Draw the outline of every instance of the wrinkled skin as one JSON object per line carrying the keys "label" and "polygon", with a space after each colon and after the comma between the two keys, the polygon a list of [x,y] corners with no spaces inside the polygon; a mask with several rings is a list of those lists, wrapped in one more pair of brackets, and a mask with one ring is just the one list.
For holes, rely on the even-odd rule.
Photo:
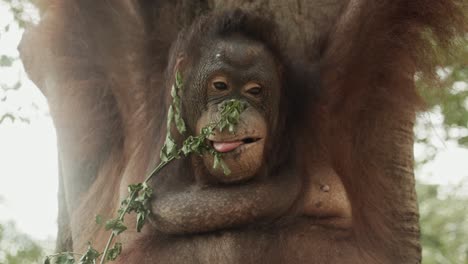
{"label": "wrinkled skin", "polygon": [[[203,87],[191,87],[189,83],[187,96],[193,100],[190,104],[188,101],[186,109],[207,109],[202,112],[196,123],[196,133],[204,127],[216,121],[220,110],[220,104],[226,100],[237,99],[247,103],[247,108],[241,116],[236,130],[231,133],[226,129],[222,131],[217,130],[209,139],[214,148],[223,154],[224,159],[231,171],[230,175],[224,175],[221,169],[213,169],[213,158],[206,155],[203,160],[211,175],[223,182],[234,182],[248,179],[257,174],[263,162],[263,152],[268,140],[267,131],[274,131],[275,127],[273,121],[277,119],[279,106],[280,84],[278,68],[271,55],[258,43],[250,43],[246,40],[238,39],[229,39],[216,43],[209,54],[203,54],[196,67],[192,66],[190,71],[196,73],[202,71],[192,83],[199,83]],[[206,102],[206,106],[198,107],[193,107],[194,101],[202,104]]]}
{"label": "wrinkled skin", "polygon": [[[130,228],[118,237],[125,249],[115,263],[318,263],[420,263],[418,216],[414,186],[412,148],[412,125],[420,102],[415,90],[413,76],[426,63],[433,44],[419,34],[430,31],[446,43],[465,25],[455,1],[421,0],[407,1],[325,0],[307,1],[277,0],[265,1],[221,0],[199,1],[48,1],[41,22],[24,36],[20,50],[28,74],[47,97],[57,131],[60,161],[58,251],[83,252],[90,240],[97,249],[103,249],[109,234],[94,223],[95,215],[112,218],[127,193],[128,184],[139,182],[159,163],[159,152],[164,141],[167,112],[174,70],[181,69],[187,89],[183,97],[183,113],[191,134],[196,134],[202,126],[216,119],[219,103],[230,98],[242,99],[249,104],[234,135],[222,131],[209,139],[222,152],[233,173],[227,176],[212,168],[212,157],[207,155],[174,161],[151,181],[155,193],[152,203],[153,217],[140,234],[134,230],[135,216],[128,216],[125,223]],[[217,19],[220,10],[234,11],[237,7],[247,11],[248,33],[214,37],[193,24],[204,14],[212,29],[220,25],[231,25],[224,19]],[[186,33],[201,37],[178,41],[177,35]],[[270,35],[278,37],[279,49],[272,48]],[[215,82],[226,82],[228,89],[216,87]],[[181,49],[173,44],[194,44]],[[262,96],[256,97],[259,86]],[[218,73],[216,67],[226,69]]]}

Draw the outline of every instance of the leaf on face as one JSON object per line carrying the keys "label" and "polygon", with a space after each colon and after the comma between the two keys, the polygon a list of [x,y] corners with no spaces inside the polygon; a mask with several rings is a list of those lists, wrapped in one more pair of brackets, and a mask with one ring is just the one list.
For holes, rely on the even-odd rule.
{"label": "leaf on face", "polygon": [[241,113],[247,108],[247,104],[245,102],[235,99],[231,99],[233,100],[228,100],[223,102],[220,106],[220,119],[218,123],[218,130],[223,131],[226,127],[229,128],[229,132],[233,133],[236,125],[238,124],[240,117]]}
{"label": "leaf on face", "polygon": [[220,161],[221,160],[219,155],[215,154],[217,155],[214,155],[214,159],[213,168],[215,169],[219,167]]}
{"label": "leaf on face", "polygon": [[202,136],[203,134],[203,137],[207,138],[214,133],[214,130],[215,126],[213,125],[209,125],[209,126],[202,128],[201,133]]}
{"label": "leaf on face", "polygon": [[[232,99],[223,102],[220,106],[220,116],[219,120],[216,124],[217,129],[222,132],[227,127],[229,131],[231,133],[235,132],[235,128],[239,121],[242,112],[247,108],[247,104],[244,102],[236,99]],[[215,151],[211,146],[208,146],[210,153],[214,156],[213,168],[221,167],[225,175],[229,175],[231,172],[226,163],[222,159],[220,153]],[[213,133],[214,126],[210,126],[211,130],[205,132],[207,137]],[[204,134],[203,128],[201,133]]]}
{"label": "leaf on face", "polygon": [[219,167],[224,171],[222,172],[226,175],[229,175],[231,172],[227,165],[223,160],[221,157],[221,155],[219,152],[215,152],[213,153],[214,159],[213,168],[215,169]]}
{"label": "leaf on face", "polygon": [[226,175],[230,175],[231,173],[231,172],[229,168],[225,162],[223,161],[225,160],[220,159],[219,163],[220,163],[222,170],[223,168],[223,173]]}

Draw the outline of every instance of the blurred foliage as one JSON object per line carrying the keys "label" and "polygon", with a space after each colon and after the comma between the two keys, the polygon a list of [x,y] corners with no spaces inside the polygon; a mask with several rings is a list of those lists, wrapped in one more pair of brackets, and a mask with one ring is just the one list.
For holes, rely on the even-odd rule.
{"label": "blurred foliage", "polygon": [[[23,29],[27,25],[33,22],[33,16],[31,10],[35,10],[34,1],[28,0],[0,0],[0,5],[7,8],[9,14],[13,18],[5,24],[0,24],[0,39],[8,36],[11,32],[13,28]],[[22,111],[25,106],[17,106],[13,108],[0,107],[0,123],[6,120],[15,121],[19,121],[29,123],[29,116]],[[3,82],[0,82],[0,103],[4,105],[10,95],[22,87],[21,81],[19,79],[12,84],[7,84]],[[2,51],[0,51],[0,71],[4,68],[13,68],[19,61],[19,57],[16,55],[6,54]],[[2,14],[3,17],[6,14]]]}
{"label": "blurred foliage", "polygon": [[25,234],[18,231],[13,223],[8,223],[0,226],[0,263],[9,264],[25,264],[40,263],[44,257],[44,253],[41,247],[38,243],[34,241]]}
{"label": "blurred foliage", "polygon": [[468,219],[467,215],[468,209],[468,201],[467,197],[462,195],[463,191],[462,187],[455,189],[443,190],[439,185],[429,185],[418,183],[417,190],[419,198],[420,221],[422,229],[422,234],[421,238],[423,251],[423,264],[468,264]]}
{"label": "blurred foliage", "polygon": [[[417,85],[427,104],[428,111],[435,113],[443,119],[438,122],[442,129],[436,129],[432,119],[424,118],[424,113],[418,120],[415,136],[416,142],[424,145],[425,157],[416,164],[420,168],[434,159],[437,153],[443,150],[434,141],[445,142],[453,142],[463,147],[468,147],[468,38],[460,39],[456,49],[452,50],[451,56],[443,58],[443,65],[437,70],[437,74],[440,79],[437,87],[428,87],[429,83],[422,80],[417,80]],[[421,231],[421,240],[423,251],[423,264],[468,264],[468,184],[463,184],[457,187],[449,186],[428,185],[419,180],[417,186],[419,204]]]}
{"label": "blurred foliage", "polygon": [[[20,28],[24,28],[32,20],[27,11],[31,6],[31,5],[35,3],[37,1],[27,0],[0,0],[0,4],[4,4],[8,6],[10,11],[13,15],[14,23],[16,23]],[[4,31],[8,31],[10,27],[10,23],[4,27]]]}
{"label": "blurred foliage", "polygon": [[[446,132],[442,137],[443,141],[453,140],[462,146],[468,147],[468,55],[468,36],[467,38],[458,40],[458,44],[455,49],[451,53],[451,55],[443,59],[444,65],[438,69],[437,73],[440,79],[438,83],[439,87],[434,89],[434,87],[427,87],[431,84],[424,81],[426,80],[418,80],[417,85],[420,89],[421,93],[427,104],[429,110],[436,108],[440,111],[443,116],[443,127]],[[429,137],[416,134],[416,141],[430,146]],[[430,122],[426,122],[425,126],[430,129],[431,125]]]}

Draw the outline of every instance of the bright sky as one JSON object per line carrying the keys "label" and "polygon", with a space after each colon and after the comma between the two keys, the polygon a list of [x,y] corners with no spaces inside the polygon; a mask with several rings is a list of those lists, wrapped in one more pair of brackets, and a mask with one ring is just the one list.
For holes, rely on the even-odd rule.
{"label": "bright sky", "polygon": [[[0,85],[13,85],[18,79],[24,83],[20,90],[7,92],[8,99],[4,102],[0,101],[0,116],[4,113],[10,111],[16,111],[20,108],[19,112],[29,117],[32,122],[29,124],[7,120],[0,124],[0,222],[13,220],[19,229],[37,239],[43,240],[55,236],[56,232],[57,202],[57,155],[55,133],[52,121],[47,113],[46,101],[36,87],[27,79],[21,64],[17,62],[11,67],[0,67]],[[441,114],[435,113],[423,117],[433,119],[434,126],[435,142],[442,150],[433,162],[428,164],[418,172],[418,176],[429,182],[447,185],[459,183],[468,176],[468,150],[459,147],[451,143],[445,143],[436,136],[440,133]],[[8,8],[0,3],[0,55],[18,56],[16,48],[21,37],[22,31],[13,26],[8,33],[3,33],[2,29],[13,20]],[[416,146],[415,151],[416,158],[423,156],[426,149],[422,146]],[[0,92],[0,99],[5,95]]]}
{"label": "bright sky", "polygon": [[[19,79],[24,84],[19,90],[3,93],[0,89],[0,98],[7,96],[6,102],[0,101],[0,116],[8,112],[14,112],[29,118],[32,123],[12,122],[7,118],[0,126],[0,222],[13,220],[19,229],[37,239],[43,240],[56,236],[57,200],[57,156],[55,131],[51,120],[47,112],[47,104],[45,99],[37,88],[28,80],[20,62],[14,62],[13,67],[0,67],[0,85],[13,86]],[[23,31],[11,24],[9,32],[4,33],[4,27],[12,22],[13,18],[3,0],[0,4],[0,55],[6,55],[14,57],[18,56],[17,47]]]}

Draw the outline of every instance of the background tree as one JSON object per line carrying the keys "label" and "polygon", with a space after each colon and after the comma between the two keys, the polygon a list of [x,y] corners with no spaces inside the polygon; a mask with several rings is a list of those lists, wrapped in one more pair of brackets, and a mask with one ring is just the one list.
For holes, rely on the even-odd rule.
{"label": "background tree", "polygon": [[[39,107],[36,102],[32,101],[26,103],[13,99],[16,96],[25,92],[21,89],[23,85],[22,77],[25,78],[18,52],[4,47],[2,43],[2,48],[0,51],[0,71],[5,71],[4,75],[8,75],[13,78],[3,79],[0,82],[0,123],[6,120],[28,122],[33,112],[39,112]],[[22,31],[27,24],[34,22],[38,15],[37,9],[34,5],[35,1],[27,0],[0,0],[0,7],[7,10],[12,19],[10,20],[10,16],[6,16],[2,13],[2,19],[0,19],[0,40],[7,42],[14,41],[15,36],[10,31]]]}
{"label": "background tree", "polygon": [[[417,171],[422,171],[446,145],[441,146],[441,142],[455,146],[468,147],[468,39],[460,39],[459,48],[453,52],[453,56],[441,60],[445,63],[438,68],[441,89],[428,89],[423,81],[417,82],[427,103],[429,112],[441,119],[439,124],[433,124],[434,119],[428,118],[428,114],[423,113],[419,119],[415,130],[416,144],[422,145],[425,153],[416,160]],[[443,186],[426,184],[419,174],[417,189],[419,202],[421,230],[422,234],[421,240],[423,249],[423,264],[468,263],[468,220],[466,216],[468,211],[468,185],[466,181],[455,186]],[[468,176],[468,169],[465,175]]]}
{"label": "background tree", "polygon": [[451,190],[445,190],[439,186],[419,183],[417,189],[419,201],[420,219],[422,233],[421,240],[423,248],[423,263],[426,264],[458,264],[468,263],[468,221],[466,216],[468,209],[468,200],[466,196],[461,195],[461,188],[455,188]]}
{"label": "background tree", "polygon": [[33,240],[27,235],[17,230],[14,223],[10,223],[4,224],[0,224],[0,263],[11,264],[23,264],[40,263],[44,256],[43,247]]}

